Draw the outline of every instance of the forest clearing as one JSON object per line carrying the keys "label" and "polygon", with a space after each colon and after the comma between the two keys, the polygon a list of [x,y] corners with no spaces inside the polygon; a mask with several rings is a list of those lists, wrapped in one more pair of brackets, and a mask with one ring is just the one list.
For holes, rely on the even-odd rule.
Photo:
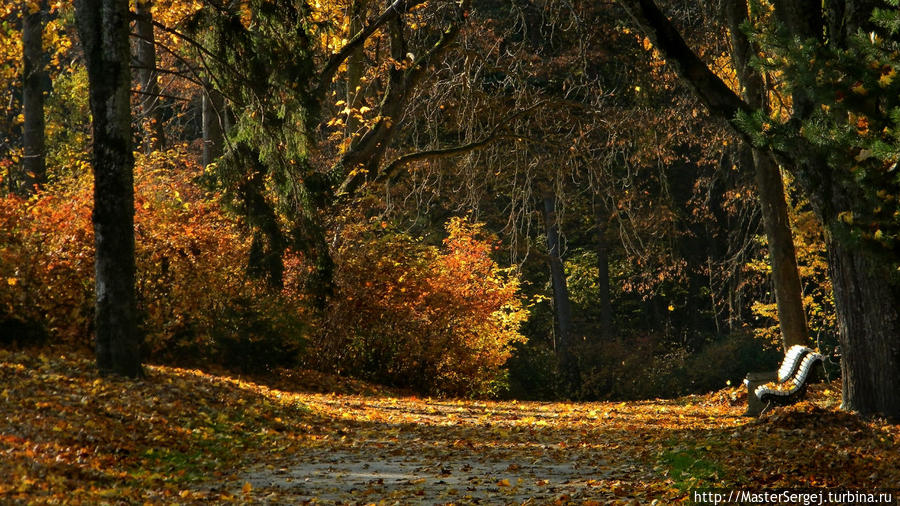
{"label": "forest clearing", "polygon": [[[595,403],[490,401],[418,398],[347,380],[300,375],[270,376],[269,386],[252,380],[161,366],[149,366],[145,381],[102,381],[86,354],[47,350],[41,354],[0,351],[0,401],[7,415],[0,423],[0,498],[5,502],[95,504],[99,503],[438,504],[637,504],[686,502],[692,491],[704,489],[889,489],[900,480],[900,428],[877,420],[867,422],[838,410],[837,384],[816,385],[808,399],[794,408],[777,408],[758,419],[741,416],[746,405],[739,389],[726,389],[706,395],[667,400]],[[130,400],[124,400],[118,390],[127,389]],[[319,393],[304,390],[304,386],[326,391]]]}

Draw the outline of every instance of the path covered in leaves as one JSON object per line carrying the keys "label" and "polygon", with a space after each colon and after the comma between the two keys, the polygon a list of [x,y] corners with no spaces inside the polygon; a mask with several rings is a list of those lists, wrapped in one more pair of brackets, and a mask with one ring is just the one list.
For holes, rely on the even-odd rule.
{"label": "path covered in leaves", "polygon": [[758,420],[742,418],[743,402],[739,388],[680,399],[622,403],[549,403],[458,401],[397,396],[366,385],[313,374],[286,374],[263,383],[168,367],[148,367],[148,379],[142,382],[99,379],[87,355],[50,350],[21,352],[0,351],[0,502],[40,502],[259,503],[548,504],[669,503],[686,499],[690,490],[701,487],[826,487],[889,488],[900,482],[900,427],[876,420],[867,422],[837,410],[839,395],[836,384],[816,386],[809,401],[773,412]]}

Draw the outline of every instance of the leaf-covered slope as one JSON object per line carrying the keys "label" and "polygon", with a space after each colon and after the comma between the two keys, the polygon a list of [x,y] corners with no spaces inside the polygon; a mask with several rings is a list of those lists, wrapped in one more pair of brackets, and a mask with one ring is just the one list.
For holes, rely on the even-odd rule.
{"label": "leaf-covered slope", "polygon": [[80,503],[115,502],[185,503],[244,502],[295,503],[312,500],[342,503],[392,502],[433,504],[520,503],[532,498],[536,503],[671,502],[686,499],[688,490],[700,487],[827,487],[886,488],[900,482],[900,427],[879,421],[865,421],[837,410],[837,384],[814,386],[810,399],[794,407],[775,410],[758,420],[741,417],[743,403],[738,389],[674,400],[621,403],[529,403],[423,399],[390,395],[370,387],[363,394],[297,393],[297,384],[317,378],[339,390],[361,390],[334,379],[310,375],[281,376],[277,388],[197,371],[150,366],[146,382],[99,379],[88,356],[51,350],[20,352],[0,352],[0,502]]}
{"label": "leaf-covered slope", "polygon": [[99,378],[89,357],[55,353],[12,352],[0,350],[0,499],[0,503],[11,499],[43,502],[94,503],[100,499],[161,502],[205,498],[189,490],[189,483],[219,478],[236,469],[304,437],[314,436],[318,422],[297,397],[235,379],[212,376],[197,371],[148,366],[146,382]]}

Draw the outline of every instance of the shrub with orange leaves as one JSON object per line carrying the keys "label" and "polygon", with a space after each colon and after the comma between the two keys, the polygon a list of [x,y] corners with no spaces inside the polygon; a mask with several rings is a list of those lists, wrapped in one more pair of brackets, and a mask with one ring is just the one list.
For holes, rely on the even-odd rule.
{"label": "shrub with orange leaves", "polygon": [[61,339],[71,341],[90,332],[93,309],[93,232],[91,227],[90,182],[89,178],[82,178],[70,185],[56,184],[26,200],[12,195],[0,196],[0,279],[5,280],[0,286],[0,319],[17,320],[44,326]]}
{"label": "shrub with orange leaves", "polygon": [[335,252],[337,296],[327,310],[322,327],[313,338],[309,359],[314,366],[432,394],[478,396],[494,394],[505,385],[504,363],[510,356],[513,343],[526,341],[518,329],[528,314],[520,299],[518,278],[513,270],[500,268],[490,256],[496,240],[485,235],[480,224],[472,224],[462,219],[452,219],[447,225],[448,236],[441,248],[426,245],[404,233],[385,229],[386,224],[348,218],[342,227],[342,242]]}
{"label": "shrub with orange leaves", "polygon": [[[246,277],[245,266],[249,244],[237,221],[226,214],[218,203],[218,196],[206,192],[192,180],[203,172],[183,145],[165,152],[137,155],[135,167],[135,226],[138,308],[143,318],[146,349],[149,356],[184,362],[212,360],[244,369],[259,369],[291,362],[301,348],[304,332],[302,306],[293,292],[272,293],[262,282]],[[85,166],[74,177],[56,182],[27,201],[10,195],[0,199],[0,314],[26,321],[42,321],[58,341],[84,341],[91,331],[93,310],[93,232],[91,223],[92,179]]]}

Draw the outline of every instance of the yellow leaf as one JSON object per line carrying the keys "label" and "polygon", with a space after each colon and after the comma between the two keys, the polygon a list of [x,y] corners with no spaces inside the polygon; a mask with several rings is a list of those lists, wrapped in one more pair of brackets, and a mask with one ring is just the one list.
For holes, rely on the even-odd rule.
{"label": "yellow leaf", "polygon": [[252,490],[252,486],[250,482],[245,482],[245,483],[242,488],[242,492],[245,494],[250,494]]}
{"label": "yellow leaf", "polygon": [[14,277],[10,277],[6,280],[9,286],[15,286],[17,283],[18,279]]}
{"label": "yellow leaf", "polygon": [[855,93],[861,95],[865,95],[869,92],[868,91],[865,87],[862,82],[857,82],[853,87],[852,85],[851,90]]}
{"label": "yellow leaf", "polygon": [[510,487],[511,485],[509,479],[503,479],[497,483],[498,486],[503,487]]}
{"label": "yellow leaf", "polygon": [[880,87],[886,87],[890,85],[896,75],[896,72],[894,68],[890,68],[889,71],[881,75],[878,82]]}

